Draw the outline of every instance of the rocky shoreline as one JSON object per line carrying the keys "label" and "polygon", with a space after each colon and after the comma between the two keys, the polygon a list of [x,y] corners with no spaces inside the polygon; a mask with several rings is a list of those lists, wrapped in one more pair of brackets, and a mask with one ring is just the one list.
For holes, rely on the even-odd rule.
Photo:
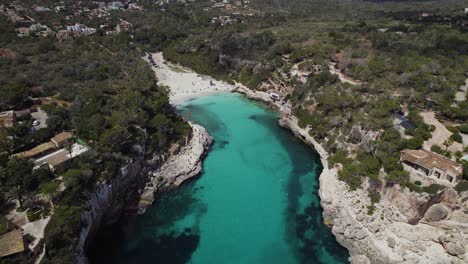
{"label": "rocky shoreline", "polygon": [[[279,121],[279,125],[290,130],[294,135],[313,147],[319,155],[324,169],[319,177],[319,194],[323,211],[324,222],[328,225],[339,243],[349,250],[351,263],[367,264],[374,263],[468,263],[468,215],[463,208],[468,208],[468,193],[459,195],[453,190],[447,190],[434,195],[412,193],[407,189],[403,189],[399,186],[385,186],[380,190],[382,197],[379,203],[375,205],[374,213],[369,216],[367,206],[371,204],[367,189],[369,187],[367,183],[361,189],[350,191],[346,184],[338,179],[338,168],[328,166],[328,152],[309,134],[309,130],[299,127],[297,117],[282,117]],[[249,99],[265,102],[271,106],[280,107],[264,92],[255,92],[243,87],[238,87],[235,91],[244,95]]]}
{"label": "rocky shoreline", "polygon": [[[362,189],[350,191],[346,184],[338,179],[337,168],[328,168],[328,154],[323,147],[310,136],[308,130],[298,127],[296,118],[282,118],[279,122],[281,126],[290,129],[295,135],[314,147],[320,156],[324,168],[319,179],[320,185],[319,192],[324,220],[331,228],[339,243],[349,250],[351,263],[468,263],[467,244],[468,218],[463,210],[467,205],[468,194],[458,195],[454,190],[448,190],[432,196],[425,194],[415,194],[396,186],[383,188],[381,201],[372,215],[367,214],[367,206],[371,203],[367,193],[368,186],[364,185]],[[421,218],[417,224],[410,224],[412,220]]]}
{"label": "rocky shoreline", "polygon": [[[346,184],[338,179],[338,167],[328,167],[328,152],[309,134],[309,130],[299,127],[297,118],[293,116],[283,117],[279,121],[279,125],[292,131],[294,135],[313,147],[318,152],[324,169],[319,177],[319,194],[323,211],[324,222],[328,225],[339,243],[350,251],[350,263],[468,263],[468,217],[463,208],[468,208],[468,193],[459,195],[451,189],[435,195],[415,194],[396,186],[382,186],[380,192],[382,197],[376,206],[373,214],[368,214],[367,206],[371,204],[367,189],[369,183],[365,183],[362,189],[351,191]],[[82,254],[81,263],[87,262],[84,252],[86,241],[90,240],[99,226],[122,209],[126,195],[123,191],[139,189],[137,211],[142,214],[154,201],[156,195],[165,190],[176,187],[186,180],[199,174],[203,157],[208,150],[212,140],[204,128],[192,123],[193,133],[186,143],[167,158],[155,157],[149,167],[143,159],[135,159],[122,169],[122,174],[113,185],[99,186],[90,203],[91,209],[83,216],[87,225],[82,231],[80,247]],[[273,100],[267,92],[254,91],[237,83],[232,91],[242,94],[252,100],[263,102],[274,108],[280,109],[281,105]],[[143,178],[143,186],[137,187],[130,182],[141,182]]]}
{"label": "rocky shoreline", "polygon": [[140,195],[140,199],[138,207],[138,213],[143,214],[148,206],[150,206],[155,200],[155,196],[161,191],[170,188],[178,187],[187,180],[198,175],[202,170],[202,161],[209,149],[213,140],[204,127],[190,122],[192,129],[192,135],[188,143],[179,150],[177,154],[171,156],[156,170],[149,173],[149,180],[146,184]]}
{"label": "rocky shoreline", "polygon": [[109,183],[98,183],[88,202],[87,209],[82,215],[83,226],[80,232],[80,239],[76,254],[75,263],[89,263],[86,253],[87,248],[92,242],[101,227],[116,222],[124,212],[132,212],[143,213],[154,202],[157,195],[172,188],[176,188],[189,179],[199,175],[202,169],[202,162],[212,143],[212,139],[204,127],[190,122],[192,131],[183,145],[173,149],[169,156],[156,156],[150,161],[144,160],[144,146],[134,146],[133,151],[135,155],[121,170],[119,174]]}

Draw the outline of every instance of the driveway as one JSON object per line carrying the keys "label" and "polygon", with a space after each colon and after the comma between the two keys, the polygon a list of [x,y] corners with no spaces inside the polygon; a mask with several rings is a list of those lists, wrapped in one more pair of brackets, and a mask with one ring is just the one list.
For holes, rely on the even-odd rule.
{"label": "driveway", "polygon": [[45,128],[47,127],[46,121],[47,121],[48,116],[46,112],[39,108],[37,112],[32,112],[31,115],[34,120],[37,120],[41,123],[37,126],[35,126],[36,129]]}

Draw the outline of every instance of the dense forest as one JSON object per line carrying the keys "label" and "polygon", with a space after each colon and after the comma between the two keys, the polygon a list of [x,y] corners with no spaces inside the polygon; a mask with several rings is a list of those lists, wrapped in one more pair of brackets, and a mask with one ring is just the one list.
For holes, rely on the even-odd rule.
{"label": "dense forest", "polygon": [[[169,103],[166,90],[157,86],[154,75],[150,68],[141,58],[145,54],[130,42],[128,33],[115,36],[99,36],[62,42],[49,38],[17,38],[13,27],[4,17],[0,17],[0,42],[2,54],[0,61],[0,110],[19,110],[31,107],[35,98],[53,98],[52,102],[40,107],[48,113],[47,126],[30,134],[31,118],[27,117],[13,128],[0,128],[0,206],[3,212],[13,206],[11,198],[18,198],[21,209],[36,213],[28,216],[30,220],[50,213],[51,207],[38,196],[47,196],[54,205],[52,218],[46,229],[47,253],[44,263],[71,263],[81,227],[81,215],[89,193],[93,191],[95,183],[99,181],[110,181],[133,155],[131,146],[137,144],[145,146],[148,157],[165,152],[171,143],[183,138],[189,131],[189,126],[175,111]],[[25,159],[9,158],[10,154],[29,149],[41,143],[47,142],[54,135],[63,131],[72,131],[75,138],[87,142],[91,151],[74,159],[68,170],[58,175],[45,167],[33,170],[33,163]],[[25,255],[12,260],[1,258],[0,263],[33,263],[33,259]]]}

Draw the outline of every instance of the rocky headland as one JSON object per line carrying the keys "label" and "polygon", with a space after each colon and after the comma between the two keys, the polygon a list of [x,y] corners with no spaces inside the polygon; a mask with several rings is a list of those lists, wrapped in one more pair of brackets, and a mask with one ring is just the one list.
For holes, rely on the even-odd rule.
{"label": "rocky headland", "polygon": [[178,150],[176,155],[171,155],[157,170],[149,172],[149,180],[146,184],[140,195],[139,208],[139,214],[144,213],[147,207],[151,205],[155,200],[155,196],[162,190],[179,186],[187,180],[195,176],[199,175],[202,169],[202,161],[212,142],[212,139],[204,127],[191,123],[192,131],[192,135],[187,144]]}
{"label": "rocky headland", "polygon": [[82,215],[83,226],[80,232],[80,238],[75,263],[89,263],[86,254],[86,249],[92,241],[101,227],[116,222],[123,213],[144,213],[147,207],[151,205],[159,194],[169,189],[177,187],[187,180],[198,175],[201,171],[202,161],[210,147],[212,140],[206,129],[199,125],[190,122],[192,131],[183,144],[177,144],[173,146],[167,155],[156,155],[150,160],[145,160],[144,146],[134,146],[132,150],[134,154],[131,160],[121,169],[119,174],[110,183],[98,183],[88,202],[87,209]]}

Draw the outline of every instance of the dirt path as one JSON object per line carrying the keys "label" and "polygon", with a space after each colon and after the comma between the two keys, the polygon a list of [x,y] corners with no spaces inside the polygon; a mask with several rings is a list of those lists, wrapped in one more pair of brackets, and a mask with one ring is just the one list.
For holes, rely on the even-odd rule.
{"label": "dirt path", "polygon": [[460,88],[458,92],[456,92],[455,99],[456,101],[461,102],[465,101],[466,99],[467,94],[468,90],[468,79],[466,79],[464,85],[460,86]]}
{"label": "dirt path", "polygon": [[[443,149],[445,149],[445,146],[443,144],[452,134],[443,124],[439,122],[435,116],[435,112],[423,112],[419,114],[423,117],[425,123],[430,125],[434,125],[436,129],[432,133],[432,138],[424,142],[423,147],[428,150],[430,150],[431,146],[437,144]],[[457,151],[463,151],[463,145],[457,142],[452,142],[454,143],[447,148],[453,153]]]}
{"label": "dirt path", "polygon": [[339,78],[341,82],[346,83],[348,83],[352,85],[359,85],[363,83],[362,81],[356,80],[355,80],[344,74],[338,69],[334,66],[336,66],[336,63],[330,62],[329,67],[330,74],[331,73],[337,75],[338,75]]}

